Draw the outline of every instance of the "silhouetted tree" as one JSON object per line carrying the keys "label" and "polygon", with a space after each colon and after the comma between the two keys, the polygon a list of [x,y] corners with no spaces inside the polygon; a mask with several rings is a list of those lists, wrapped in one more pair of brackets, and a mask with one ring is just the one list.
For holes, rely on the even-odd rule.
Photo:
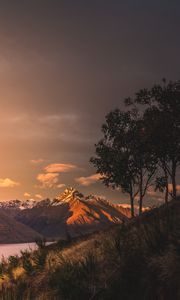
{"label": "silhouetted tree", "polygon": [[156,85],[150,90],[146,89],[142,90],[138,93],[134,103],[142,104],[145,108],[144,115],[144,119],[150,124],[149,128],[151,133],[150,135],[151,141],[151,148],[156,156],[159,162],[159,164],[163,172],[163,175],[158,183],[162,183],[161,187],[165,188],[165,200],[167,203],[169,191],[169,178],[172,185],[172,198],[176,198],[177,194],[176,181],[177,170],[180,163],[180,82],[172,82],[166,83],[165,78],[162,85]]}
{"label": "silhouetted tree", "polygon": [[[103,175],[101,179],[105,185],[113,188],[117,188],[121,187],[123,191],[129,194],[130,197],[132,217],[134,214],[134,201],[135,197],[139,197],[139,212],[141,213],[142,209],[143,199],[149,187],[154,184],[156,190],[165,191],[165,202],[168,202],[169,193],[175,200],[177,192],[176,176],[178,167],[180,164],[180,82],[169,82],[168,85],[164,79],[163,84],[154,86],[150,89],[143,89],[136,93],[135,98],[128,98],[124,101],[131,109],[124,112],[117,109],[109,113],[106,117],[106,121],[102,128],[103,137],[96,146],[96,156],[91,158],[91,161],[97,169],[97,172]],[[172,192],[170,192],[169,183],[172,185]]]}
{"label": "silhouetted tree", "polygon": [[156,160],[149,149],[149,144],[147,137],[143,119],[140,118],[136,110],[124,112],[117,109],[107,114],[105,123],[102,127],[103,139],[99,141],[99,143],[95,145],[96,149],[96,157],[92,157],[90,160],[98,170],[96,171],[102,175],[101,179],[106,186],[110,186],[113,188],[117,188],[121,187],[123,192],[129,193],[130,199],[132,216],[134,216],[134,201],[135,197],[139,196],[139,212],[142,213],[142,202],[147,190],[152,183],[156,170]]}

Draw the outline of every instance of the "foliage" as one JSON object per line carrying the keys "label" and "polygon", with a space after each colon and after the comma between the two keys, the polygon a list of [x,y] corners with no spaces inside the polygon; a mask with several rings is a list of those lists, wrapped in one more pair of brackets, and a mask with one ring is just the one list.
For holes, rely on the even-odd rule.
{"label": "foliage", "polygon": [[11,256],[13,255],[9,256],[8,261],[8,263],[11,268],[15,268],[18,267],[19,263],[19,257],[17,255],[13,256]]}
{"label": "foliage", "polygon": [[57,290],[57,296],[63,299],[70,299],[74,300],[83,299],[91,299],[95,295],[96,291],[96,287],[98,283],[98,279],[97,264],[96,258],[92,253],[88,253],[81,261],[74,263],[70,260],[66,260],[62,262],[61,268],[56,269],[53,273],[50,279],[50,287]]}
{"label": "foliage", "polygon": [[46,238],[38,238],[40,239],[36,239],[35,242],[38,247],[39,250],[44,249],[46,245]]}
{"label": "foliage", "polygon": [[37,269],[42,269],[44,266],[46,262],[47,253],[46,249],[43,249],[36,251],[33,256],[33,261]]}
{"label": "foliage", "polygon": [[97,169],[97,172],[101,174],[103,183],[108,186],[115,188],[121,187],[123,191],[129,194],[131,203],[131,208],[132,216],[134,216],[134,201],[135,197],[139,196],[139,208],[141,214],[142,210],[142,202],[147,190],[151,185],[154,178],[157,166],[157,160],[153,152],[150,151],[150,144],[149,139],[146,133],[145,122],[136,112],[123,112],[117,109],[109,113],[106,117],[106,122],[102,127],[103,138],[96,146],[96,156],[91,158],[91,161]]}
{"label": "foliage", "polygon": [[25,250],[26,251],[21,251],[22,259],[22,265],[26,272],[26,273],[30,275],[30,273],[31,275],[33,271],[33,267],[31,259],[31,253],[29,251]]}
{"label": "foliage", "polygon": [[[171,81],[167,83],[164,78],[162,85],[155,85],[150,89],[145,89],[138,92],[135,99],[130,103],[135,103],[139,104],[145,108],[144,114],[144,118],[150,125],[148,128],[150,135],[152,148],[157,157],[159,161],[159,165],[164,174],[165,179],[166,177],[167,184],[169,177],[172,184],[172,196],[175,200],[176,196],[176,179],[177,169],[180,164],[180,82],[178,81],[173,82]],[[166,187],[168,190],[168,183]]]}
{"label": "foliage", "polygon": [[[139,201],[139,212],[142,213],[143,200],[149,187],[154,186],[154,189],[165,193],[165,201],[167,204],[169,195],[176,200],[177,193],[176,182],[177,171],[180,164],[180,82],[171,82],[167,83],[164,79],[162,85],[155,85],[150,89],[142,89],[136,93],[134,98],[129,98],[124,101],[129,110],[122,111],[118,109],[110,112],[106,117],[105,123],[102,126],[102,131],[103,137],[95,146],[96,156],[91,158],[91,161],[102,176],[101,180],[107,186],[114,188],[120,188],[130,196],[132,216],[134,215],[134,200],[138,195]],[[172,192],[169,191],[169,182],[172,186]]]}

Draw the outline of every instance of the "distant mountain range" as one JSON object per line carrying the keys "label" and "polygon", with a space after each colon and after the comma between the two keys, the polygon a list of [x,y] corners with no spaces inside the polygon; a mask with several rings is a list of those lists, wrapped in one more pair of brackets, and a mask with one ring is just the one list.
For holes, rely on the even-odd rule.
{"label": "distant mountain range", "polygon": [[[16,240],[21,242],[30,241],[38,237],[43,236],[56,239],[65,238],[72,236],[77,236],[87,234],[91,232],[108,228],[110,225],[127,221],[130,216],[130,212],[129,208],[125,208],[118,205],[113,204],[106,200],[91,195],[91,196],[86,197],[73,188],[68,188],[59,196],[54,199],[47,199],[39,201],[33,200],[28,200],[24,201],[18,200],[4,201],[0,201],[0,213],[3,213],[4,219],[8,218],[3,224],[14,223],[14,230],[19,229],[20,234],[18,235]],[[14,242],[13,235],[9,234],[6,242]],[[2,240],[1,235],[2,219],[0,214],[0,243]],[[21,226],[23,226],[23,233],[21,237]]]}

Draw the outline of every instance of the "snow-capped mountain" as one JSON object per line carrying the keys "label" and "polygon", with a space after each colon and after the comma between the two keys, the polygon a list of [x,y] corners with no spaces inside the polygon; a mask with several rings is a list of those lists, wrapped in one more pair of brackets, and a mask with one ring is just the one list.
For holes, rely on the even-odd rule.
{"label": "snow-capped mountain", "polygon": [[50,238],[65,238],[69,235],[74,236],[83,235],[98,230],[104,229],[116,223],[126,222],[130,216],[130,210],[128,209],[112,203],[100,197],[92,195],[86,196],[72,188],[67,188],[63,193],[59,195],[55,199],[33,200],[35,199],[23,200],[0,201],[0,215],[1,213],[11,219],[11,224],[15,224],[14,229],[19,225],[16,224],[24,224],[26,229],[27,228],[33,229],[32,234],[36,232],[41,235]]}
{"label": "snow-capped mountain", "polygon": [[73,188],[68,188],[63,193],[52,200],[47,199],[38,202],[30,209],[19,210],[19,212],[16,216],[16,220],[21,222],[35,230],[44,236],[58,238],[67,236],[67,234],[74,236],[80,235],[92,232],[97,230],[104,229],[113,224],[127,221],[130,216],[130,211],[101,198],[93,196],[86,197]]}
{"label": "snow-capped mountain", "polygon": [[17,200],[1,201],[0,202],[0,208],[9,209],[16,209],[14,210],[18,209],[22,210],[26,209],[30,209],[37,205],[37,201],[33,199],[24,200],[20,200],[16,199]]}
{"label": "snow-capped mountain", "polygon": [[65,191],[53,199],[49,199],[49,198],[42,200],[29,199],[25,200],[18,200],[0,201],[0,208],[8,210],[22,210],[31,209],[35,207],[42,207],[59,206],[70,203],[74,200],[78,201],[82,201],[91,204],[95,204],[104,205],[116,208],[124,209],[128,207],[128,205],[124,206],[123,204],[114,204],[107,200],[103,198],[98,196],[92,195],[85,196],[74,188],[70,187],[71,188],[66,188]]}
{"label": "snow-capped mountain", "polygon": [[80,193],[75,189],[71,187],[70,188],[66,188],[64,192],[63,193],[59,195],[54,199],[53,200],[50,205],[55,206],[61,205],[65,203],[68,203],[74,199],[81,200],[85,199],[84,198],[84,195]]}

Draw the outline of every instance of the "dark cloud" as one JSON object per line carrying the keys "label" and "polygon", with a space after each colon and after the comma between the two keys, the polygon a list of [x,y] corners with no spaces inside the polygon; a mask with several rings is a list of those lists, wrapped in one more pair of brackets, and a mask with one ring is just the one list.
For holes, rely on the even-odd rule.
{"label": "dark cloud", "polygon": [[[149,86],[165,77],[172,79],[180,79],[179,59],[180,43],[179,33],[180,23],[180,1],[134,1],[98,0],[90,1],[78,0],[61,1],[45,0],[17,1],[5,0],[0,2],[0,104],[3,109],[0,113],[0,133],[3,141],[2,152],[6,154],[8,162],[3,168],[4,159],[0,158],[3,172],[18,170],[22,175],[24,162],[40,157],[48,159],[53,163],[67,163],[80,164],[87,168],[86,173],[77,176],[91,176],[94,172],[88,161],[94,150],[93,145],[100,136],[100,127],[107,112],[115,107],[123,105],[123,99],[142,87]],[[16,161],[14,166],[12,170],[13,161]],[[27,190],[30,190],[27,183]]]}

